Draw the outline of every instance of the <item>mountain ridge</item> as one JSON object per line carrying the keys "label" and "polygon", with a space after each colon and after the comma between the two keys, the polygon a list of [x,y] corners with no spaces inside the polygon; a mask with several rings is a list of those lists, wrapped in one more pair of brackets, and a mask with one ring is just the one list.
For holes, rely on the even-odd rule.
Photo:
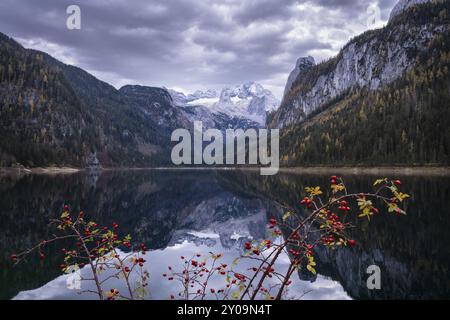
{"label": "mountain ridge", "polygon": [[[185,95],[174,90],[169,90],[172,96],[173,100],[177,102],[180,107],[205,107],[213,114],[222,114],[232,118],[238,118],[256,123],[260,126],[265,125],[267,113],[272,111],[277,108],[280,102],[271,92],[258,83],[252,81],[232,87],[225,87],[219,93],[215,90],[210,89],[205,91],[199,90],[192,94]],[[200,116],[197,120],[201,120]]]}
{"label": "mountain ridge", "polygon": [[[354,88],[361,88],[367,86],[374,90],[386,85],[397,79],[413,66],[418,51],[427,50],[427,43],[435,36],[440,34],[447,25],[434,25],[427,19],[423,17],[413,20],[404,19],[407,12],[412,12],[418,8],[422,8],[423,12],[434,7],[434,3],[428,2],[413,7],[395,16],[386,27],[368,31],[350,40],[336,56],[317,65],[311,66],[303,72],[293,81],[291,89],[287,91],[279,108],[268,124],[272,127],[283,127],[300,122],[322,105]],[[446,2],[441,6],[445,8]]]}
{"label": "mountain ridge", "polygon": [[170,159],[166,144],[166,133],[155,124],[154,120],[126,104],[126,98],[112,86],[96,78],[81,68],[64,64],[46,53],[30,49],[26,49],[10,37],[0,34],[0,111],[2,122],[0,129],[3,138],[0,144],[0,166],[9,166],[19,163],[30,167],[51,165],[85,167],[98,161],[104,166],[135,166],[164,164]]}
{"label": "mountain ridge", "polygon": [[[280,152],[285,165],[321,164],[398,163],[449,163],[450,138],[445,129],[445,122],[450,121],[446,107],[448,102],[449,67],[450,2],[434,1],[412,6],[394,16],[385,28],[369,31],[351,40],[336,57],[317,65],[310,57],[299,59],[287,83],[287,89],[279,109],[269,112],[276,104],[267,90],[252,82],[217,92],[213,90],[201,91],[186,95],[162,88],[126,85],[118,90],[78,67],[67,65],[42,52],[25,48],[11,38],[0,33],[0,135],[0,166],[10,166],[19,163],[30,167],[51,165],[84,167],[95,166],[121,167],[170,165],[170,132],[175,128],[192,128],[193,121],[204,120],[206,128],[235,129],[260,128],[265,121],[271,127],[281,128]],[[210,106],[197,103],[202,99],[216,99]],[[344,122],[348,128],[340,128]]]}

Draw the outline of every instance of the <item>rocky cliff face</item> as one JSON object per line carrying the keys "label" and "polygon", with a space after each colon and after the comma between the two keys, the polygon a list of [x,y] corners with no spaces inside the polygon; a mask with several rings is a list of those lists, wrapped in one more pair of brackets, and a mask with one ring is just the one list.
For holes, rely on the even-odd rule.
{"label": "rocky cliff face", "polygon": [[129,105],[139,109],[150,121],[155,122],[160,129],[167,131],[171,131],[181,127],[187,128],[190,122],[179,108],[175,106],[172,98],[169,92],[165,89],[160,88],[135,85],[127,85],[119,89],[119,92],[125,97],[126,101]]}
{"label": "rocky cliff face", "polygon": [[290,91],[294,82],[297,78],[298,77],[305,72],[306,72],[312,67],[315,65],[315,61],[313,57],[309,56],[307,57],[302,57],[297,60],[295,68],[291,72],[288,78],[284,93],[284,96]]}
{"label": "rocky cliff face", "polygon": [[[402,17],[405,9],[410,8],[414,2],[408,1],[401,1],[394,11],[392,20],[384,29],[369,31],[349,42],[336,57],[318,65],[312,66],[312,61],[300,59],[287,84],[284,98],[280,107],[271,121],[272,126],[281,128],[296,123],[300,122],[332,100],[336,99],[354,89],[367,88],[371,90],[376,90],[391,83],[403,75],[413,66],[418,55],[426,50],[430,40],[439,35],[449,28],[448,24],[437,24],[428,18],[412,21]],[[299,62],[303,68],[303,73],[299,66]],[[295,81],[291,79],[296,75]],[[419,3],[424,1],[413,1]]]}
{"label": "rocky cliff face", "polygon": [[433,0],[400,0],[393,9],[390,15],[390,19],[388,20],[391,20],[398,15],[408,9],[413,6],[432,1]]}

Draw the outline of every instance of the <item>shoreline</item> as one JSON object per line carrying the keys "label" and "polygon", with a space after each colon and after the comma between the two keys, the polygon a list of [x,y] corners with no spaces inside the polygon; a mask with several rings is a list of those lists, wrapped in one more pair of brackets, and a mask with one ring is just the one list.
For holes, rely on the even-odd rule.
{"label": "shoreline", "polygon": [[[436,165],[406,166],[393,165],[389,166],[344,166],[313,166],[291,167],[279,167],[279,173],[311,175],[318,174],[337,174],[356,175],[360,174],[371,175],[430,175],[450,176],[450,167],[445,165],[440,166]],[[132,171],[148,171],[152,170],[157,171],[224,171],[259,171],[261,167],[214,167],[210,166],[198,167],[193,166],[191,167],[135,167],[101,168],[91,171],[95,172]],[[20,175],[31,174],[54,175],[73,174],[83,172],[91,172],[89,169],[72,167],[39,167],[33,168],[15,167],[0,168],[0,175]]]}
{"label": "shoreline", "polygon": [[0,175],[17,174],[17,175],[34,174],[71,174],[83,171],[84,169],[77,168],[71,167],[37,167],[33,168],[17,167],[5,167],[0,169]]}
{"label": "shoreline", "polygon": [[333,167],[327,166],[297,167],[288,167],[280,168],[280,173],[297,174],[334,174],[357,175],[361,174],[368,175],[407,175],[418,176],[422,175],[431,176],[450,176],[450,166],[444,166],[394,166],[337,166]]}

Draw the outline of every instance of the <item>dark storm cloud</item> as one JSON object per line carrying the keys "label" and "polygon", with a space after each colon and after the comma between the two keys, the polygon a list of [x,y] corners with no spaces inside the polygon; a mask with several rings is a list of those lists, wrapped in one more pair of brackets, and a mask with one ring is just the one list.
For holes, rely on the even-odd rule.
{"label": "dark storm cloud", "polygon": [[[366,23],[367,9],[370,5],[378,3],[382,20],[386,21],[396,0],[381,0],[377,1],[329,0],[306,1],[300,0],[150,0],[82,0],[78,1],[54,0],[1,0],[0,5],[0,31],[16,38],[26,46],[41,49],[67,62],[76,64],[115,86],[120,86],[129,82],[160,86],[183,88],[190,91],[199,88],[216,88],[252,80],[261,82],[278,93],[282,92],[288,74],[299,56],[313,55],[318,61],[336,53],[349,38],[367,29]],[[82,30],[70,31],[65,26],[67,17],[65,10],[71,4],[80,5],[82,14]]]}

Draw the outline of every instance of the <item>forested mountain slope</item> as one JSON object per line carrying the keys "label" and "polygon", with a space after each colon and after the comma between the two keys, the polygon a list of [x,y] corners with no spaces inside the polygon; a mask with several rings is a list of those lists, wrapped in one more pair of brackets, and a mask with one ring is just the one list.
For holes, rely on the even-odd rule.
{"label": "forested mountain slope", "polygon": [[[283,165],[328,164],[365,164],[369,165],[390,164],[450,164],[450,131],[448,125],[450,118],[450,1],[419,4],[394,17],[385,28],[368,32],[351,41],[336,58],[312,67],[301,74],[285,97],[279,110],[269,120],[272,127],[281,127],[280,151]],[[364,74],[363,78],[344,88],[339,83],[334,87],[324,86],[320,92],[313,89],[325,83],[335,83],[338,66],[344,58],[346,49],[353,46],[356,51],[364,49],[365,54],[377,52],[375,56],[363,55],[366,60],[388,59],[386,63],[379,64],[379,68],[371,70],[372,64],[363,62],[353,75]],[[403,61],[402,69],[391,65],[394,61]],[[389,80],[381,81],[389,68]],[[342,88],[333,95],[327,90]],[[389,47],[389,43],[396,44],[396,51]],[[366,72],[361,69],[363,65],[370,67]],[[317,99],[310,100],[314,91]],[[309,101],[318,102],[313,108]],[[348,74],[346,79],[351,79],[352,74]]]}
{"label": "forested mountain slope", "polygon": [[[79,68],[66,65],[42,52],[25,49],[13,40],[0,33],[0,133],[2,137],[0,141],[0,166],[8,166],[17,163],[29,166],[68,165],[84,167],[97,158],[102,166],[147,166],[165,163],[170,159],[166,143],[170,137],[164,129],[157,125],[157,118],[131,103],[129,99],[107,83],[101,81]],[[169,110],[175,108],[169,101],[159,107]]]}

